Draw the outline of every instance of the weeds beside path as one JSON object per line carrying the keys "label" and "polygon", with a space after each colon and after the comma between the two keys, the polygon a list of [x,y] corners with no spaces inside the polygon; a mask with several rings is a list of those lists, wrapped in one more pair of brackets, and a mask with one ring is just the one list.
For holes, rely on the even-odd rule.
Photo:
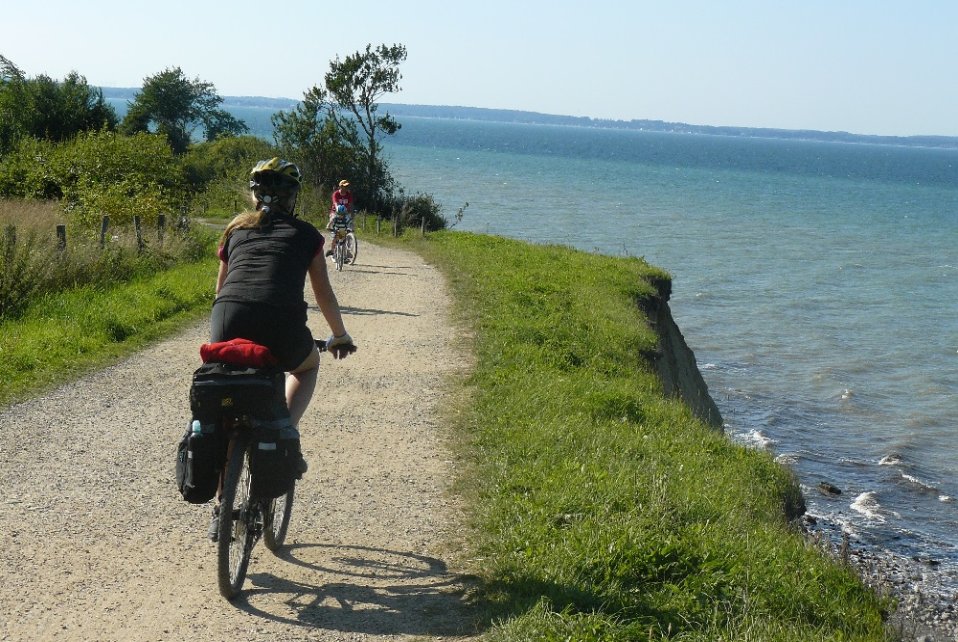
{"label": "weeds beside path", "polygon": [[[244,594],[233,605],[223,600],[216,590],[214,548],[205,539],[208,509],[182,503],[173,484],[174,447],[188,420],[189,375],[198,364],[198,345],[207,338],[205,322],[107,369],[0,412],[4,430],[0,439],[0,582],[0,640],[361,640],[448,639],[470,632],[471,614],[462,600],[465,588],[445,543],[456,540],[458,504],[447,488],[456,472],[435,416],[448,380],[467,367],[448,314],[448,297],[440,274],[413,253],[364,244],[361,264],[331,275],[350,330],[361,350],[346,361],[323,360],[318,391],[300,429],[311,470],[299,485],[286,554],[276,558],[261,546],[255,552]],[[310,325],[318,337],[328,332],[317,310],[310,308]]]}

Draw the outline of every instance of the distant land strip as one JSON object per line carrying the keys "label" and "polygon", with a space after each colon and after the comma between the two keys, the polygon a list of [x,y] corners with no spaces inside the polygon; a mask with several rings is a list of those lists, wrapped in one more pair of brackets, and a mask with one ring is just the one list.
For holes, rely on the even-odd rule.
{"label": "distant land strip", "polygon": [[[456,106],[437,106],[393,103],[380,103],[380,107],[394,116],[453,119],[525,124],[537,124],[634,130],[654,132],[700,134],[720,136],[824,141],[829,142],[858,143],[958,149],[958,137],[925,135],[919,136],[884,136],[821,131],[698,125],[645,119],[621,120],[556,115],[525,111]],[[244,96],[223,96],[223,108],[229,111],[230,107],[259,108],[274,111],[292,109],[299,103],[297,99]],[[105,99],[115,104],[119,100],[132,100],[140,88],[101,87]]]}

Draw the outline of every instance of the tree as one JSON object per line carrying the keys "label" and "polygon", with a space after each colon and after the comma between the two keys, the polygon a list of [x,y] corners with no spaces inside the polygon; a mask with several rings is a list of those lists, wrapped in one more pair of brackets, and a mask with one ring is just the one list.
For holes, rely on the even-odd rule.
{"label": "tree", "polygon": [[359,167],[357,149],[359,140],[355,127],[339,127],[333,113],[333,105],[329,102],[327,93],[323,88],[314,87],[306,92],[302,101],[291,112],[278,112],[273,115],[274,139],[277,145],[300,165],[306,180],[319,187],[330,187],[341,177],[354,175]]}
{"label": "tree", "polygon": [[121,132],[129,134],[150,131],[165,135],[174,153],[181,154],[186,151],[197,128],[203,127],[205,140],[211,141],[221,137],[246,133],[249,127],[218,106],[224,101],[216,92],[213,84],[196,79],[189,81],[178,66],[146,78],[142,89],[130,104],[129,110],[121,125]]}
{"label": "tree", "polygon": [[400,91],[399,83],[402,77],[399,71],[399,64],[407,59],[406,47],[398,43],[391,46],[383,44],[374,49],[368,44],[363,52],[357,52],[340,61],[338,56],[330,63],[330,70],[325,76],[325,86],[333,103],[340,109],[350,114],[352,118],[344,118],[337,111],[331,112],[345,139],[354,134],[357,125],[365,136],[365,144],[357,148],[363,158],[363,174],[361,178],[372,192],[373,200],[379,201],[386,196],[391,187],[388,173],[380,153],[380,134],[393,135],[402,127],[389,113],[378,115],[378,101],[383,95]]}
{"label": "tree", "polygon": [[9,60],[0,55],[0,154],[9,152],[23,136],[57,142],[67,140],[81,132],[102,129],[113,130],[118,122],[114,109],[104,100],[101,89],[88,86],[86,78],[73,71],[61,82],[44,75],[29,79]]}

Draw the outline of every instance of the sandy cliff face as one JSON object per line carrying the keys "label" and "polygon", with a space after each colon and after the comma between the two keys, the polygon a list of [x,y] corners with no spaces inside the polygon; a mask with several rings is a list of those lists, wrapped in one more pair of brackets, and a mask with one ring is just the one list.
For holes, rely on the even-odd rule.
{"label": "sandy cliff face", "polygon": [[718,408],[709,394],[707,386],[697,366],[694,354],[685,341],[683,336],[672,316],[668,302],[671,292],[671,283],[665,279],[654,283],[659,293],[657,297],[640,302],[640,306],[647,314],[649,319],[659,336],[658,350],[653,356],[666,395],[679,397],[688,405],[696,416],[706,423],[719,429],[724,425]]}

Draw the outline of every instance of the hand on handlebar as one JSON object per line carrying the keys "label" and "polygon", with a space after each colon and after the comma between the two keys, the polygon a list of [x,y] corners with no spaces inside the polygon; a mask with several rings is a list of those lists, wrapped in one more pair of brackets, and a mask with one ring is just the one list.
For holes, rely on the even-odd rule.
{"label": "hand on handlebar", "polygon": [[352,339],[347,332],[340,336],[331,335],[325,342],[325,350],[329,352],[336,359],[342,359],[355,352],[357,348]]}

